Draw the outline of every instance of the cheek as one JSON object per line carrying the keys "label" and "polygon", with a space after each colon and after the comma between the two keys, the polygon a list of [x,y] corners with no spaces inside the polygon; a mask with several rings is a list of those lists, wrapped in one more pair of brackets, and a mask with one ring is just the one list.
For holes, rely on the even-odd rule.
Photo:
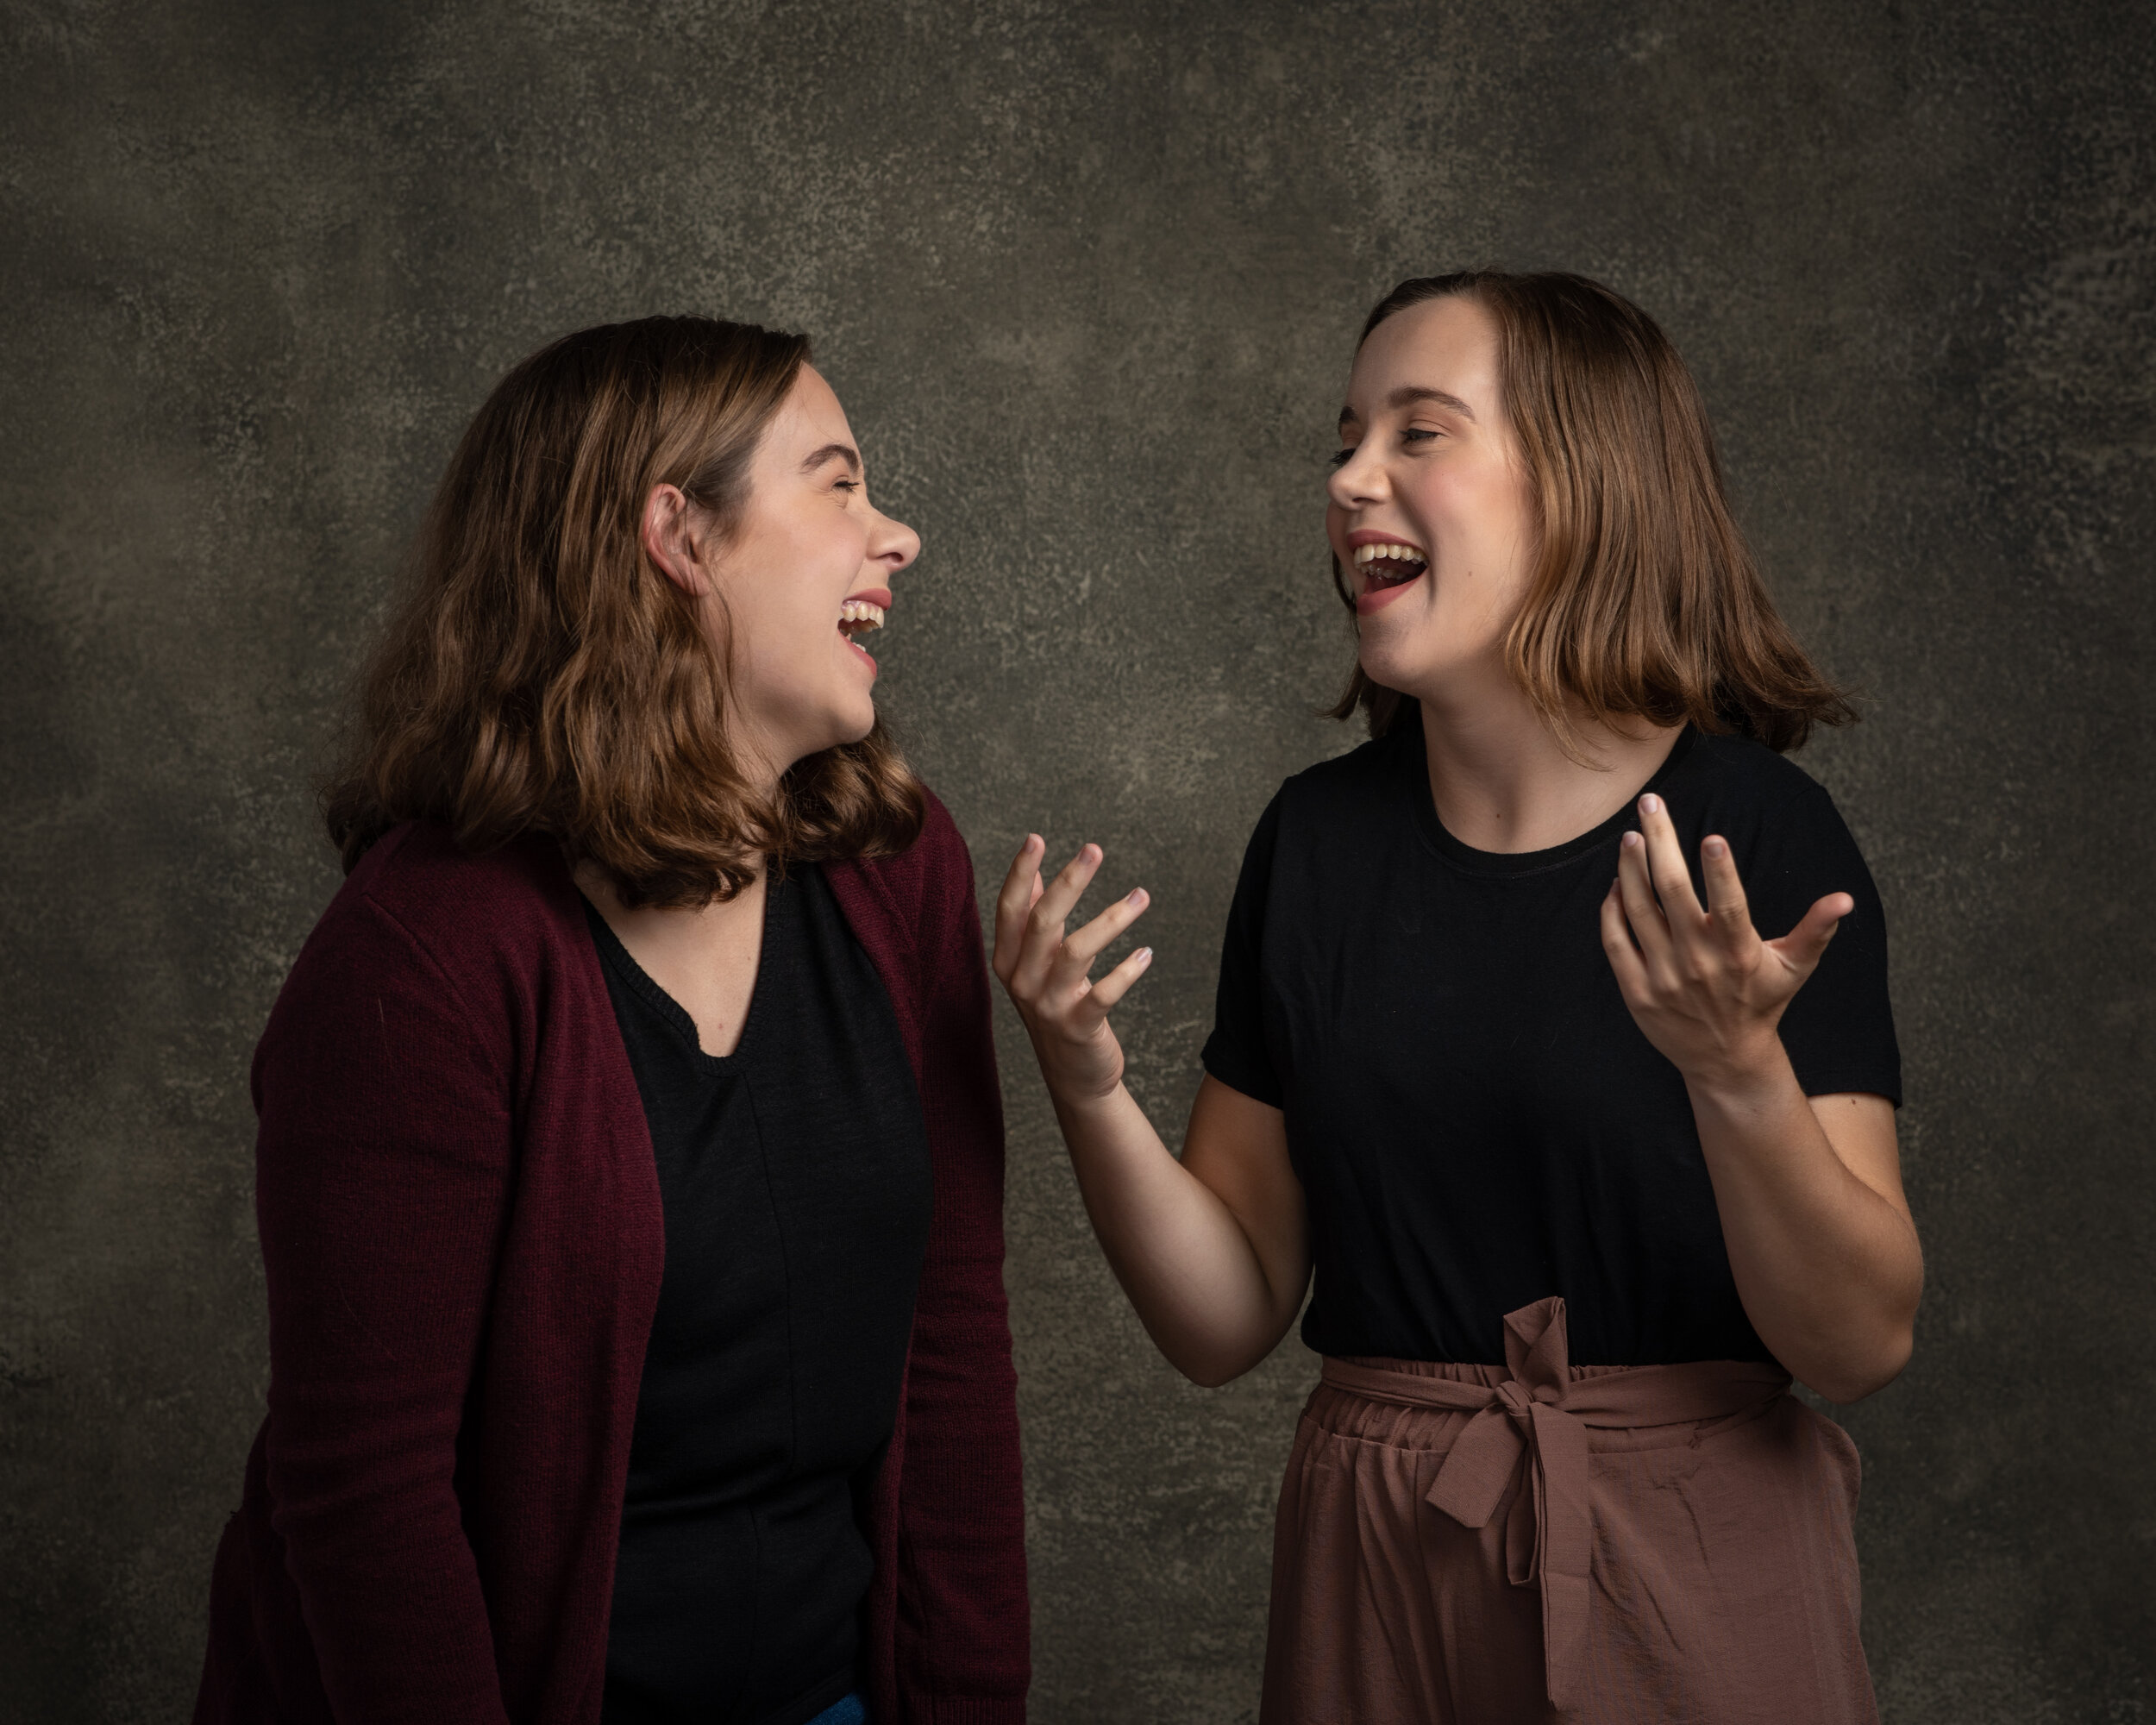
{"label": "cheek", "polygon": [[848,528],[794,535],[768,566],[769,587],[765,598],[765,613],[791,651],[817,651],[838,638],[837,624],[842,601],[859,584],[856,580],[866,555],[865,535]]}
{"label": "cheek", "polygon": [[1440,568],[1472,569],[1476,590],[1487,602],[1495,602],[1524,583],[1530,539],[1516,486],[1496,476],[1432,484],[1425,500]]}
{"label": "cheek", "polygon": [[732,643],[731,656],[737,691],[760,703],[787,704],[810,693],[827,675],[824,662],[837,638],[837,602],[823,603],[818,585],[803,581],[774,560],[758,580],[737,583],[726,596]]}
{"label": "cheek", "polygon": [[1531,535],[1529,511],[1522,486],[1515,475],[1507,469],[1478,476],[1477,482],[1463,488],[1458,508],[1463,518],[1472,523],[1477,537],[1489,556],[1503,560],[1509,566],[1517,566],[1523,559]]}

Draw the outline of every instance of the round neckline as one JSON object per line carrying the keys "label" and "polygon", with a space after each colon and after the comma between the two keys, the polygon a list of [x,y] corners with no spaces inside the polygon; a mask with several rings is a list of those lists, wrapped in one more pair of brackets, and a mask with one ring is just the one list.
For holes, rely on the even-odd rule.
{"label": "round neckline", "polygon": [[1633,822],[1638,797],[1658,789],[1689,754],[1699,733],[1690,722],[1683,726],[1652,775],[1611,815],[1592,828],[1557,845],[1526,852],[1494,852],[1471,847],[1448,831],[1437,813],[1428,776],[1426,743],[1419,721],[1409,724],[1413,745],[1401,752],[1412,781],[1409,789],[1418,831],[1426,844],[1445,861],[1464,872],[1494,877],[1519,877],[1565,866],[1614,841]]}

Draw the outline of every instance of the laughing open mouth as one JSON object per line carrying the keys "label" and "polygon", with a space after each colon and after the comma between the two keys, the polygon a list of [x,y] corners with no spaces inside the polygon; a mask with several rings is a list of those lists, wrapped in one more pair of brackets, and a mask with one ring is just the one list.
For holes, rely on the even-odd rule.
{"label": "laughing open mouth", "polygon": [[1373,592],[1402,585],[1420,576],[1427,568],[1427,557],[1419,549],[1402,542],[1377,542],[1354,547],[1351,555],[1355,567],[1362,577],[1365,591]]}
{"label": "laughing open mouth", "polygon": [[837,627],[849,640],[856,640],[862,636],[883,626],[886,614],[883,606],[865,599],[849,598],[843,603]]}

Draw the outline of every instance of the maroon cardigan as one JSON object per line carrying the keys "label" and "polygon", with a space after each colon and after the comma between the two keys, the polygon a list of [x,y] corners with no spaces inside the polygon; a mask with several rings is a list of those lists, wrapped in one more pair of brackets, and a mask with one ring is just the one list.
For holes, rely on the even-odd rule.
{"label": "maroon cardigan", "polygon": [[[281,993],[255,1057],[258,1219],[271,1314],[269,1408],[216,1561],[198,1722],[429,1722],[429,1725],[596,1725],[600,1712],[615,1558],[641,1371],[661,1283],[664,1244],[661,1194],[645,1117],[580,897],[555,846],[539,839],[468,856],[437,828],[403,826],[370,850],[315,928]],[[1015,1386],[1001,1270],[1002,1120],[970,858],[950,816],[932,796],[922,838],[899,857],[826,867],[835,895],[887,988],[918,1086],[932,1157],[933,1213],[896,1427],[868,1510],[874,1565],[862,1648],[875,1725],[1012,1725],[1023,1721],[1030,1664]]]}

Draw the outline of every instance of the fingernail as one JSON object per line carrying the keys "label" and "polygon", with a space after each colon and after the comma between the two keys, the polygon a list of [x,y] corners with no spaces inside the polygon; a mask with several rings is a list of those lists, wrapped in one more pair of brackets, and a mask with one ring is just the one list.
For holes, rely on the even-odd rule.
{"label": "fingernail", "polygon": [[1139,905],[1147,901],[1147,894],[1145,889],[1142,888],[1134,889],[1128,896],[1125,902],[1134,905]]}
{"label": "fingernail", "polygon": [[1718,858],[1727,856],[1728,847],[1724,840],[1719,837],[1710,837],[1705,842],[1704,849],[1707,855]]}
{"label": "fingernail", "polygon": [[1622,836],[1620,847],[1626,851],[1637,847],[1642,841],[1640,834],[1636,831],[1627,831]]}
{"label": "fingernail", "polygon": [[1650,814],[1659,812],[1662,807],[1659,797],[1649,793],[1640,799],[1639,806],[1643,812]]}
{"label": "fingernail", "polygon": [[1153,949],[1147,947],[1138,949],[1134,956],[1141,964],[1149,964],[1153,956]]}

